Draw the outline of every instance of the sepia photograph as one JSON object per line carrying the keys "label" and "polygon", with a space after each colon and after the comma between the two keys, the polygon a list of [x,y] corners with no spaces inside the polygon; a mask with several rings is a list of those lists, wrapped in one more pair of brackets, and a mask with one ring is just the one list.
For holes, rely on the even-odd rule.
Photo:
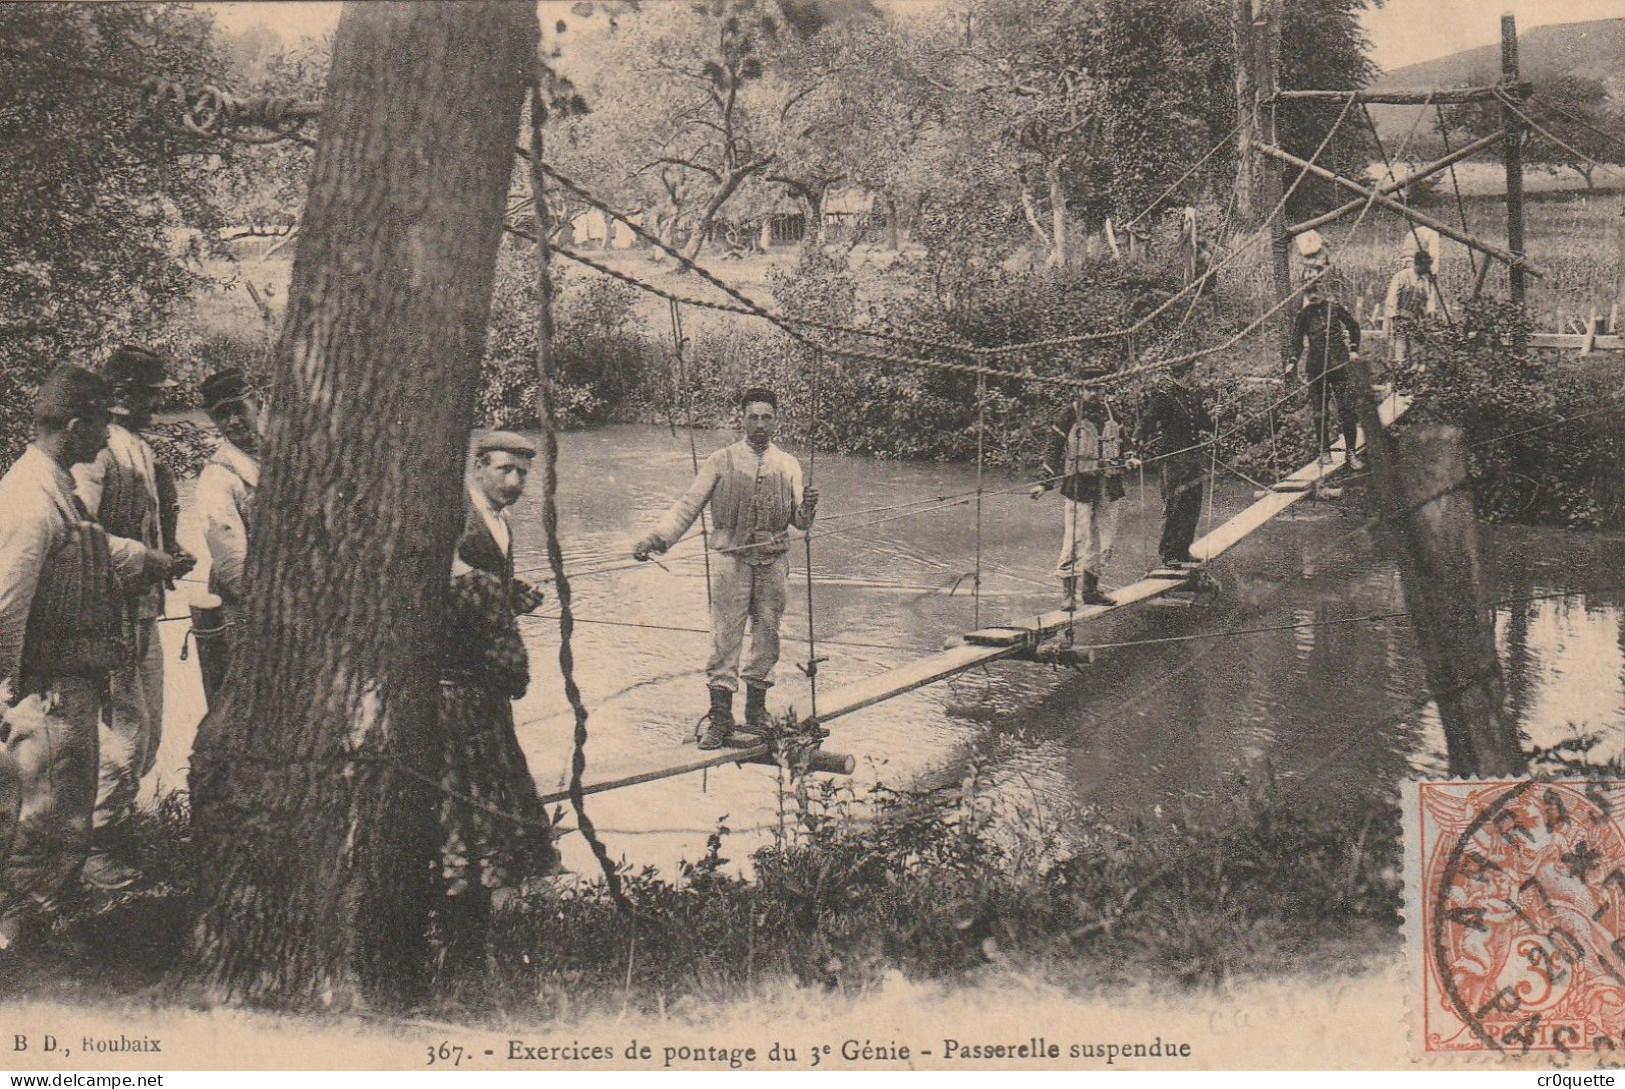
{"label": "sepia photograph", "polygon": [[1620,0],[405,0],[201,2],[0,1],[0,1065],[14,1084],[160,1086],[163,1071],[1151,1071],[1596,1071],[1625,1063],[1625,10]]}

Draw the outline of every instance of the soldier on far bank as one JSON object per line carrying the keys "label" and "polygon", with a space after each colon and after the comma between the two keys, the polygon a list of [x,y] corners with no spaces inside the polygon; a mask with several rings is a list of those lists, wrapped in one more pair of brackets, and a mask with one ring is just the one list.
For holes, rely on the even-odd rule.
{"label": "soldier on far bank", "polygon": [[1441,306],[1441,296],[1433,270],[1433,257],[1427,249],[1418,246],[1411,255],[1410,263],[1393,275],[1388,286],[1383,315],[1383,331],[1388,340],[1390,365],[1396,369],[1405,367],[1413,358],[1417,341],[1417,328],[1423,318],[1436,314]]}
{"label": "soldier on far bank", "polygon": [[[93,853],[83,868],[86,882],[108,891],[127,887],[140,876],[119,858],[140,783],[155,763],[163,722],[163,655],[157,620],[164,615],[164,584],[157,582],[132,587],[124,601],[127,640],[132,649],[130,659],[112,673],[109,702],[103,707],[100,746],[101,772],[95,815]],[[178,384],[167,377],[164,359],[145,347],[125,345],[115,351],[104,371],[113,391],[115,422],[108,427],[106,445],[94,458],[73,467],[77,493],[89,513],[113,536],[127,538],[175,558],[169,578],[179,577],[189,571],[196,561],[165,534],[173,532],[173,520],[164,516],[160,465],[152,448],[138,433],[148,427],[162,391]]]}
{"label": "soldier on far bank", "polygon": [[91,519],[76,495],[70,468],[95,459],[105,444],[112,397],[104,379],[78,367],[62,366],[43,382],[34,404],[35,439],[0,480],[0,648],[0,732],[19,779],[22,806],[9,853],[0,866],[0,959],[16,951],[32,923],[56,910],[59,895],[77,879],[90,849],[92,816],[97,800],[98,726],[102,690],[123,652],[125,590],[161,582],[183,569],[184,562],[135,540],[112,536]]}

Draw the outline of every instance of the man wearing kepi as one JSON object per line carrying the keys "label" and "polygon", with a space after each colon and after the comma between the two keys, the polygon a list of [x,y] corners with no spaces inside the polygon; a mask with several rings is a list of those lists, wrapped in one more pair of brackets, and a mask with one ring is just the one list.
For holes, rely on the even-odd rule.
{"label": "man wearing kepi", "polygon": [[[96,806],[93,852],[84,869],[85,881],[104,889],[126,888],[138,875],[115,857],[131,816],[141,779],[152,770],[160,740],[163,710],[163,658],[157,619],[164,615],[164,586],[154,581],[129,588],[125,600],[127,640],[131,647],[131,658],[112,673],[109,702],[104,705],[100,755],[101,777]],[[107,444],[93,459],[72,468],[77,492],[86,509],[111,535],[130,539],[178,559],[173,575],[185,575],[194,561],[171,540],[165,540],[157,457],[138,432],[148,426],[161,391],[177,384],[166,376],[164,360],[148,349],[128,344],[116,350],[105,369],[114,393],[114,414],[124,421],[107,427]]]}
{"label": "man wearing kepi", "polygon": [[124,591],[169,579],[181,566],[167,554],[136,541],[112,536],[91,520],[75,493],[70,467],[94,459],[105,446],[112,397],[104,379],[80,368],[65,366],[54,371],[39,389],[34,408],[35,440],[0,481],[0,728],[21,780],[22,808],[11,849],[0,870],[0,958],[15,949],[30,923],[55,909],[58,895],[77,878],[90,849],[91,822],[97,796],[99,694],[124,653]]}
{"label": "man wearing kepi", "polygon": [[[699,744],[702,749],[716,749],[728,743],[734,728],[733,698],[743,675],[747,696],[745,712],[747,728],[764,729],[769,723],[765,699],[780,652],[779,634],[788,591],[788,527],[810,530],[819,498],[816,489],[804,486],[800,462],[773,444],[778,422],[778,402],[774,391],[759,387],[746,390],[741,399],[745,439],[710,455],[687,491],[668,511],[650,534],[635,544],[633,556],[641,562],[667,550],[684,535],[708,503],[715,526],[711,541],[718,554],[712,604],[713,649],[707,666],[710,706]],[[751,648],[742,670],[739,663],[747,620],[751,627]]]}
{"label": "man wearing kepi", "polygon": [[516,576],[509,510],[522,497],[537,447],[518,432],[499,430],[482,434],[474,441],[474,461],[468,476],[464,530],[458,546],[458,556],[471,567],[487,572],[500,580],[501,589],[516,615],[533,612],[544,600],[542,592]]}
{"label": "man wearing kepi", "polygon": [[259,453],[262,433],[260,404],[241,369],[231,368],[209,375],[199,387],[205,410],[221,435],[221,441],[198,477],[196,502],[210,559],[209,590],[220,602],[215,625],[222,630],[198,635],[197,643],[207,702],[214,705],[229,662],[231,644],[244,602],[246,564],[250,546],[250,515],[260,475]]}

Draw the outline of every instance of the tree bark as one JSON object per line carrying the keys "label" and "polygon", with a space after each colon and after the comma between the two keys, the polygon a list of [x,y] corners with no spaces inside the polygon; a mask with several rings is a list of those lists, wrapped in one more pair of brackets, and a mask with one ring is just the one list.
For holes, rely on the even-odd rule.
{"label": "tree bark", "polygon": [[535,11],[520,4],[346,4],[337,30],[323,119],[270,397],[268,454],[248,566],[249,600],[221,704],[198,729],[191,784],[201,910],[189,972],[220,997],[339,1008],[389,1006],[418,997],[428,977],[425,941],[435,829],[440,618],[461,511],[462,475],[522,98],[538,42]]}

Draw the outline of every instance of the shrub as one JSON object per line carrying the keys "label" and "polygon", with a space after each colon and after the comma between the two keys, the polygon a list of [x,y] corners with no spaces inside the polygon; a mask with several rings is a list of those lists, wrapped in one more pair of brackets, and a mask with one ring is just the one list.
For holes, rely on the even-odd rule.
{"label": "shrub", "polygon": [[[663,408],[671,393],[667,367],[656,350],[642,316],[636,311],[637,290],[602,276],[576,280],[557,272],[554,343],[556,427],[582,427],[651,415],[657,405]],[[477,407],[479,421],[492,427],[537,427],[535,373],[538,308],[532,251],[509,243],[500,257]]]}
{"label": "shrub", "polygon": [[1590,528],[1618,520],[1623,509],[1619,470],[1625,450],[1614,412],[1604,411],[1619,397],[1614,378],[1585,369],[1569,369],[1558,354],[1530,350],[1531,317],[1526,309],[1502,301],[1476,300],[1459,306],[1455,325],[1429,321],[1421,332],[1421,346],[1414,358],[1422,363],[1398,379],[1418,393],[1419,416],[1462,426],[1470,448],[1470,469],[1478,510],[1486,519]]}

